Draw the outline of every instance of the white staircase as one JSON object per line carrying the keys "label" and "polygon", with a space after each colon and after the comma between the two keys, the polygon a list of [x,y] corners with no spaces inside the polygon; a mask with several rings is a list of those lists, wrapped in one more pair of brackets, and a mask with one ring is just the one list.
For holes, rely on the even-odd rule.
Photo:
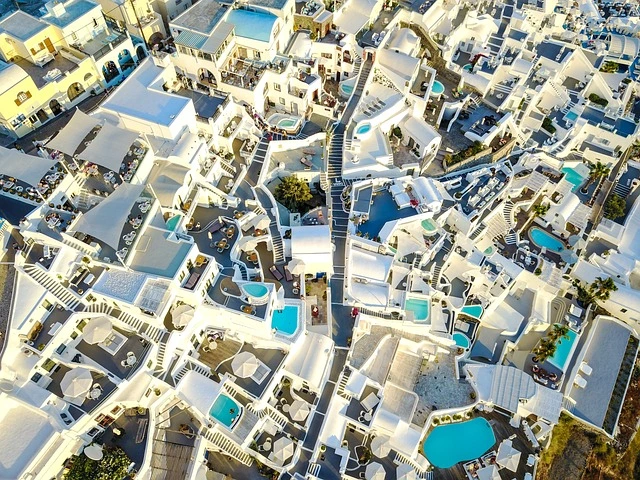
{"label": "white staircase", "polygon": [[431,286],[435,289],[437,289],[439,283],[442,266],[437,264],[436,264],[434,268],[433,274],[431,282]]}
{"label": "white staircase", "polygon": [[164,367],[163,363],[166,352],[166,342],[169,335],[167,332],[164,337],[160,341],[158,344],[158,351],[156,361],[156,366],[154,370],[156,374],[160,373],[164,371]]}
{"label": "white staircase", "polygon": [[278,264],[284,263],[285,259],[284,254],[284,249],[283,242],[278,229],[276,221],[273,219],[269,226],[271,235],[275,258],[275,263]]}
{"label": "white staircase", "polygon": [[337,386],[337,394],[348,400],[353,397],[348,393],[347,393],[345,389],[351,374],[351,370],[347,368],[342,373],[339,379]]}
{"label": "white staircase", "polygon": [[177,386],[178,383],[184,376],[188,371],[192,370],[205,376],[208,377],[211,375],[211,370],[201,365],[196,364],[190,361],[189,361],[184,365],[183,365],[177,373],[173,375],[174,382]]}
{"label": "white staircase", "polygon": [[398,464],[403,463],[413,467],[416,472],[420,478],[428,478],[424,475],[431,472],[426,472],[424,468],[416,462],[408,457],[396,451],[395,462]]}
{"label": "white staircase", "polygon": [[251,466],[253,462],[253,458],[242,449],[242,447],[230,439],[225,435],[218,431],[212,431],[207,429],[203,432],[202,436],[207,440],[218,450],[232,457],[247,466]]}
{"label": "white staircase", "polygon": [[113,308],[108,305],[108,304],[100,302],[101,303],[95,302],[97,303],[91,303],[85,308],[84,312],[89,313],[99,313],[103,314],[108,315],[113,311]]}
{"label": "white staircase", "polygon": [[80,303],[79,298],[73,293],[62,285],[41,267],[37,265],[25,264],[24,267],[25,272],[40,285],[47,289],[47,291],[56,297],[59,302],[69,310],[74,310]]}

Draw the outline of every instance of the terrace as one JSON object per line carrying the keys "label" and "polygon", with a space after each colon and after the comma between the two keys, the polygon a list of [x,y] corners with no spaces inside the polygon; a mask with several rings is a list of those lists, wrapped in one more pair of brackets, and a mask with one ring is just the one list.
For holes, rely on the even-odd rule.
{"label": "terrace", "polygon": [[116,389],[116,385],[105,375],[92,371],[92,385],[100,385],[100,389],[102,393],[98,399],[92,399],[84,396],[73,398],[66,397],[61,388],[60,383],[68,372],[73,369],[59,363],[50,371],[49,376],[52,379],[46,389],[60,398],[67,400],[85,413],[91,413],[106,398]]}
{"label": "terrace", "polygon": [[59,54],[54,56],[52,60],[41,66],[36,65],[22,57],[18,57],[11,62],[18,65],[27,72],[36,85],[38,89],[41,89],[49,83],[68,78],[65,75],[79,67],[77,64]]}

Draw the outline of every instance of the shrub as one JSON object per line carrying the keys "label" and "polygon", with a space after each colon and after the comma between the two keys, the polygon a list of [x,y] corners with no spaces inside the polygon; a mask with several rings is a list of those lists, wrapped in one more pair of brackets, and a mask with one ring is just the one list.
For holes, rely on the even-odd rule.
{"label": "shrub", "polygon": [[556,128],[553,126],[552,121],[549,117],[545,117],[545,118],[542,123],[542,128],[552,134],[556,132]]}
{"label": "shrub", "polygon": [[90,459],[83,454],[75,458],[71,467],[68,472],[64,475],[64,480],[111,480],[124,478],[127,474],[131,460],[120,447],[108,448],[103,449],[104,455],[101,461],[95,461]]}
{"label": "shrub", "polygon": [[606,202],[604,208],[604,216],[608,219],[614,220],[625,215],[626,203],[625,199],[620,196],[616,194],[612,194]]}
{"label": "shrub", "polygon": [[591,93],[588,98],[591,102],[601,106],[605,108],[608,104],[607,100],[602,98],[598,95],[594,93]]}
{"label": "shrub", "polygon": [[542,270],[540,268],[536,268],[534,272],[535,275],[538,276],[542,273]]}

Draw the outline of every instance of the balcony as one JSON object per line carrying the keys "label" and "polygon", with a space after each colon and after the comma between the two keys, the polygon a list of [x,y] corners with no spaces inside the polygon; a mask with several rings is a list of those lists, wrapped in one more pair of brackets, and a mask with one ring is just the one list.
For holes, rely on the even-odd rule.
{"label": "balcony", "polygon": [[103,57],[129,38],[126,32],[111,31],[107,30],[100,33],[83,45],[75,46],[80,51],[91,56],[96,60],[97,60]]}

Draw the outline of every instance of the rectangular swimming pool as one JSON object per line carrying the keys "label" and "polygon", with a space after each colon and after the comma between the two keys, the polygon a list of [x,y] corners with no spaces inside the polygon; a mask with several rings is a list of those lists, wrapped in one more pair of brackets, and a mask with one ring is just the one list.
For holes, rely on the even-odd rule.
{"label": "rectangular swimming pool", "polygon": [[287,305],[281,310],[273,310],[271,325],[278,333],[282,333],[291,336],[298,330],[298,314],[299,310],[298,306],[292,305]]}
{"label": "rectangular swimming pool", "polygon": [[241,407],[235,400],[228,396],[221,393],[214,402],[209,411],[210,416],[230,429],[239,417],[241,413]]}
{"label": "rectangular swimming pool", "polygon": [[415,321],[419,322],[423,322],[427,320],[429,315],[429,304],[428,300],[423,299],[411,298],[407,298],[405,302],[405,310],[413,313]]}
{"label": "rectangular swimming pool", "polygon": [[571,354],[574,349],[574,345],[578,336],[577,332],[569,329],[568,336],[570,338],[561,338],[556,341],[556,349],[555,354],[547,359],[547,361],[559,369],[564,372],[570,359]]}

